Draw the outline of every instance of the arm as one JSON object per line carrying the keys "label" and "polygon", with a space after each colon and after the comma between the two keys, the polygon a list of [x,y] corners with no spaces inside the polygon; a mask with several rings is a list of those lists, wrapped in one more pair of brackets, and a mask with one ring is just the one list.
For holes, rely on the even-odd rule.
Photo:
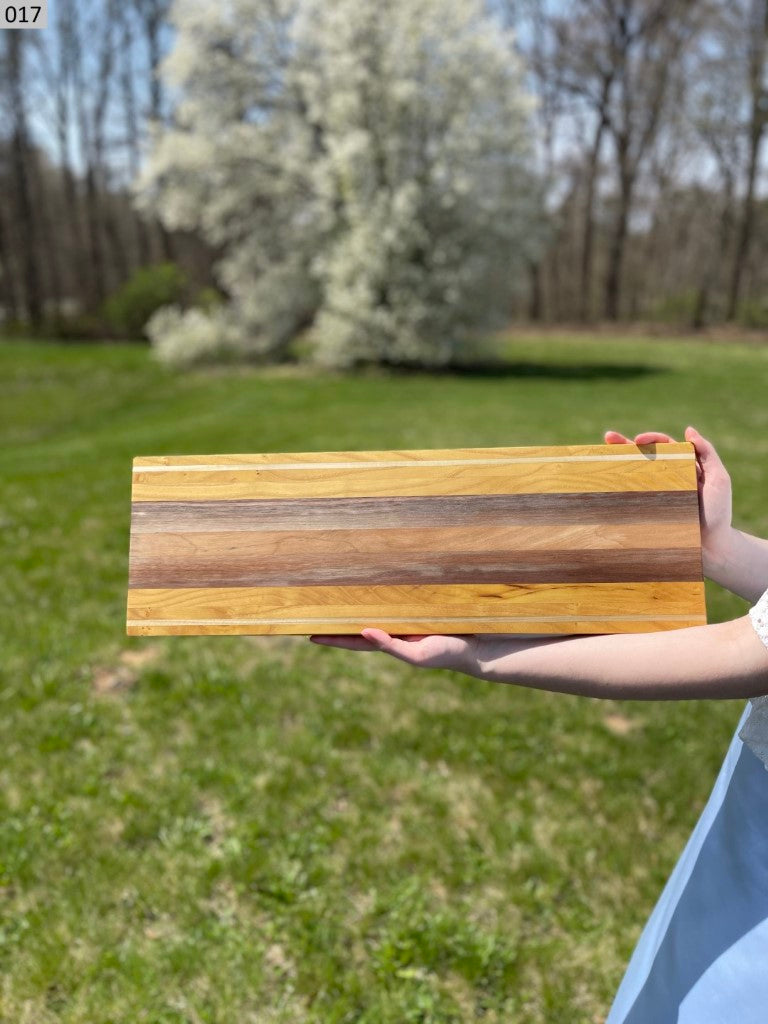
{"label": "arm", "polygon": [[488,635],[472,637],[442,636],[396,638],[379,629],[364,629],[361,637],[323,636],[311,637],[316,643],[356,650],[381,651],[417,667],[451,669],[485,680],[592,697],[620,699],[641,699],[744,698],[768,693],[768,651],[755,632],[748,615],[728,622],[664,632],[584,636],[530,640]]}
{"label": "arm", "polygon": [[516,651],[508,641],[494,641],[486,637],[469,663],[469,674],[492,681],[509,682],[560,692],[596,697],[627,699],[745,698],[768,693],[768,652],[757,635],[748,616],[727,622],[660,633],[600,635],[560,639],[537,644],[521,643]]}
{"label": "arm", "polygon": [[703,548],[704,572],[706,576],[732,592],[750,601],[755,601],[763,594],[768,577],[768,541],[750,535],[731,526],[719,539],[717,543],[709,548]]}

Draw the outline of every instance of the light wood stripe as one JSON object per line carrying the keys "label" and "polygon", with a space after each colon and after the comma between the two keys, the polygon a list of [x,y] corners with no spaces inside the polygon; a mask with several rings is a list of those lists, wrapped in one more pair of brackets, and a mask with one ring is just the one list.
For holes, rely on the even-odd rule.
{"label": "light wood stripe", "polygon": [[202,464],[217,467],[245,466],[250,468],[304,465],[311,464],[326,467],[340,463],[348,463],[357,466],[368,463],[405,465],[416,464],[445,464],[463,461],[485,463],[511,460],[549,462],[574,459],[591,460],[596,457],[618,461],[642,459],[648,461],[671,456],[692,459],[694,448],[689,442],[677,442],[646,445],[610,445],[526,446],[487,448],[349,451],[319,452],[141,456],[134,458],[134,468],[139,469],[151,467],[165,468],[190,467]]}
{"label": "light wood stripe", "polygon": [[[645,550],[651,553],[658,550],[658,538],[645,524],[608,522],[590,526],[578,524],[544,525],[489,525],[443,526],[440,522],[431,527],[366,529],[337,529],[261,531],[222,531],[137,533],[131,552],[136,564],[194,564],[208,560],[219,562],[235,560],[245,562],[250,559],[321,555],[346,562],[358,555],[375,553],[420,555],[431,550],[467,555],[489,552],[559,551],[561,555],[574,550],[616,551]],[[686,522],[672,522],[664,526],[665,546],[670,549],[699,548],[699,525],[690,519]]]}
{"label": "light wood stripe", "polygon": [[[448,617],[480,621],[487,617],[512,624],[520,616],[538,618],[549,615],[568,617],[571,622],[583,616],[625,616],[630,620],[642,616],[688,615],[703,598],[703,584],[697,583],[582,584],[551,584],[512,586],[503,584],[317,587],[134,588],[128,591],[128,620],[208,620],[254,618],[287,618],[287,632],[301,632],[291,625],[293,620],[361,621],[372,627],[385,620],[420,621],[426,626],[416,632],[429,632],[428,624]],[[704,610],[701,602],[693,616]]]}
{"label": "light wood stripe", "polygon": [[432,620],[416,619],[350,619],[346,620],[317,618],[286,621],[282,619],[209,620],[128,620],[127,634],[133,636],[168,635],[263,635],[356,634],[372,624],[393,634],[499,634],[525,636],[622,633],[640,633],[650,631],[662,631],[704,625],[707,619],[703,616],[637,617],[629,620],[618,617],[594,618],[542,618],[518,619],[512,624],[508,619],[496,620],[489,618],[445,618]]}
{"label": "light wood stripe", "polygon": [[[180,465],[138,465],[133,468],[133,473],[166,472],[182,472],[253,471],[256,467],[251,463],[222,463],[199,462]],[[422,460],[418,463],[419,467],[440,467],[526,464],[535,465],[563,462],[562,457],[553,456],[533,458]],[[579,463],[608,461],[615,462],[631,461],[640,462],[674,460],[690,460],[690,454],[627,454],[629,455],[570,456],[568,462]],[[270,463],[263,467],[273,471],[291,471],[328,470],[328,462],[302,462],[298,463]],[[383,461],[376,464],[376,469],[411,468],[415,464],[411,461]],[[369,463],[361,461],[333,463],[333,470],[346,469],[371,468]]]}
{"label": "light wood stripe", "polygon": [[268,469],[215,471],[135,472],[133,480],[133,501],[138,501],[278,498],[333,497],[357,498],[361,497],[537,493],[569,493],[690,490],[695,484],[695,464],[693,458],[684,461],[624,462],[617,466],[613,461],[585,464],[554,462],[543,472],[537,463],[494,464],[429,467],[415,466],[387,471],[374,466],[351,469],[328,468],[290,472]]}
{"label": "light wood stripe", "polygon": [[[171,623],[185,625],[203,624],[210,625],[222,625],[231,624],[236,625],[264,623],[274,625],[283,623],[284,619],[244,619],[159,619],[155,620],[145,619],[128,620],[133,625],[166,624]],[[676,615],[639,615],[633,617],[632,621],[642,622],[647,621],[688,622],[693,618],[699,621],[704,616]],[[569,623],[573,621],[569,616],[550,616],[528,617],[519,616],[514,619],[515,624],[546,623]],[[581,615],[578,620],[582,622],[621,622],[630,621],[624,616],[595,616]],[[495,618],[490,616],[478,616],[476,619],[499,624],[510,622],[510,617],[504,616]],[[327,618],[303,618],[291,620],[297,624],[311,624],[327,621]],[[452,617],[443,617],[441,621],[452,623],[470,621],[468,616]],[[337,618],[334,623],[350,623],[362,620]],[[388,621],[401,623],[415,621],[412,619],[397,619],[389,617]]]}

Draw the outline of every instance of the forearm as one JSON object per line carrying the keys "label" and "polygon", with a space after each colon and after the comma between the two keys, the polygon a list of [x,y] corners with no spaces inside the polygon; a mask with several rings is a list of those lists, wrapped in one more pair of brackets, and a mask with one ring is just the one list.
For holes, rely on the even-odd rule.
{"label": "forearm", "polygon": [[729,622],[665,632],[570,637],[547,639],[535,644],[507,639],[478,638],[468,673],[478,678],[585,696],[624,699],[746,698],[768,692],[768,653],[746,616]]}
{"label": "forearm", "polygon": [[756,601],[764,592],[768,578],[768,542],[731,527],[709,550],[705,545],[703,552],[703,566],[705,575],[727,589],[749,601]]}

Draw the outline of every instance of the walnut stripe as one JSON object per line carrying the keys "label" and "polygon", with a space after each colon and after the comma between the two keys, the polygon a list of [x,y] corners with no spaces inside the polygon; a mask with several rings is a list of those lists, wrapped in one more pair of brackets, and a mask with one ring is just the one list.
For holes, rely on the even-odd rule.
{"label": "walnut stripe", "polygon": [[256,499],[161,501],[134,502],[132,506],[131,530],[134,535],[159,532],[304,531],[344,529],[371,530],[384,528],[401,530],[418,527],[486,525],[493,528],[507,525],[614,524],[647,524],[698,523],[698,502],[695,490],[679,491],[647,491],[571,494],[511,494],[453,495],[425,497],[333,498],[306,497],[287,500]]}
{"label": "walnut stripe", "polygon": [[612,554],[603,550],[530,551],[512,552],[429,552],[398,557],[386,551],[358,553],[352,559],[341,551],[334,556],[326,554],[283,554],[278,558],[246,556],[235,551],[227,558],[213,558],[207,553],[193,560],[191,556],[163,561],[156,558],[132,560],[130,587],[202,587],[347,585],[365,583],[372,585],[481,583],[509,583],[693,581],[699,578],[701,565],[698,549],[626,550]]}

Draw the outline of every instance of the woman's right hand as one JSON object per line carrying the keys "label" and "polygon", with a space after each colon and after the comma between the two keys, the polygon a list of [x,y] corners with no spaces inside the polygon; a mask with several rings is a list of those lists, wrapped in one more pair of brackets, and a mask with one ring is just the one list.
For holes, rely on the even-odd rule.
{"label": "woman's right hand", "polygon": [[[696,452],[698,490],[703,554],[710,559],[718,559],[727,546],[730,534],[732,515],[732,491],[730,477],[723,463],[711,442],[705,439],[694,427],[690,426],[685,429],[685,439],[693,444]],[[638,445],[654,443],[674,442],[675,439],[664,433],[647,431],[637,435],[633,442]],[[606,431],[605,436],[606,444],[632,443],[631,439],[615,431]]]}

